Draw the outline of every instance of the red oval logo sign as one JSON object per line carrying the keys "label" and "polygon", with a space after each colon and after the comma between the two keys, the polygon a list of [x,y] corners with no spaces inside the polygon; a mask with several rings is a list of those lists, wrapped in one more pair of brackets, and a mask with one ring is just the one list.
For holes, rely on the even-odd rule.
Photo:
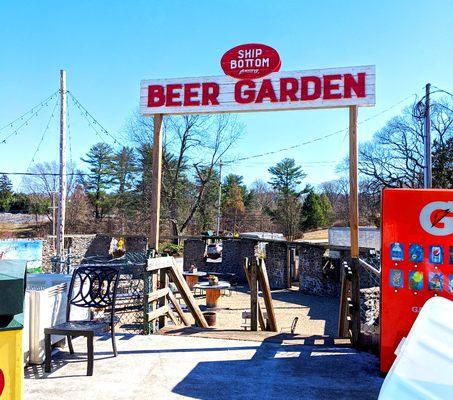
{"label": "red oval logo sign", "polygon": [[250,79],[261,78],[279,70],[281,66],[281,62],[280,57],[277,51],[271,47],[263,44],[252,43],[237,46],[231,49],[224,54],[221,59],[221,66],[225,74],[237,79]]}

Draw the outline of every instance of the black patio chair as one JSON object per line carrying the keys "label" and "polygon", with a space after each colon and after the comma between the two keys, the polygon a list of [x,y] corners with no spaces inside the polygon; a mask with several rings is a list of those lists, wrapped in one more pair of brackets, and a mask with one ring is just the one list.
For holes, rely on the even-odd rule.
{"label": "black patio chair", "polygon": [[[105,332],[109,326],[110,330],[114,357],[117,353],[115,337],[114,320],[115,307],[119,275],[119,269],[111,266],[100,265],[96,266],[86,266],[82,265],[75,269],[71,280],[68,295],[66,314],[66,322],[44,329],[45,337],[45,372],[51,372],[51,335],[64,335],[67,337],[70,354],[74,354],[72,342],[72,338],[82,336],[87,337],[87,352],[88,358],[87,375],[91,376],[93,373],[93,365],[94,357],[93,350],[94,334],[101,332]],[[71,321],[70,316],[71,306],[88,308],[107,309],[110,313],[110,317],[109,321]]]}

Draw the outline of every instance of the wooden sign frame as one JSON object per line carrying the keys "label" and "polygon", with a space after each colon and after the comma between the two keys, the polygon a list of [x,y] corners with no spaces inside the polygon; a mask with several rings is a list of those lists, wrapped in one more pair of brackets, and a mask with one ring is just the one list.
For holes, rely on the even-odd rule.
{"label": "wooden sign frame", "polygon": [[[159,228],[162,163],[162,132],[164,115],[172,115],[196,113],[210,113],[268,111],[325,108],[349,108],[349,175],[350,191],[349,212],[351,239],[352,271],[358,271],[359,244],[358,239],[359,214],[358,203],[358,164],[357,123],[359,106],[375,106],[375,66],[364,66],[289,72],[276,72],[259,79],[238,80],[228,76],[151,80],[141,81],[140,102],[141,113],[154,119],[151,231],[149,244],[151,248],[157,249],[159,242]],[[244,89],[254,87],[253,101],[242,103],[235,102],[239,91]],[[316,91],[320,92],[318,98],[309,98]],[[297,86],[297,90],[290,91],[291,83]],[[215,97],[218,104],[210,104]],[[148,100],[151,93],[154,97],[152,101]],[[212,90],[218,94],[213,96]]]}

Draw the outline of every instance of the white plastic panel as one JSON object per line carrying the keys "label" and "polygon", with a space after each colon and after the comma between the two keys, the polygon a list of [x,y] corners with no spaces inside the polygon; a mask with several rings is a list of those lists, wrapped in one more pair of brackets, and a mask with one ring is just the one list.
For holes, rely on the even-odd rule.
{"label": "white plastic panel", "polygon": [[397,357],[384,382],[378,400],[414,400],[418,399],[441,400],[453,398],[453,302],[443,297],[433,297],[426,302],[419,314],[407,337],[398,349]]}

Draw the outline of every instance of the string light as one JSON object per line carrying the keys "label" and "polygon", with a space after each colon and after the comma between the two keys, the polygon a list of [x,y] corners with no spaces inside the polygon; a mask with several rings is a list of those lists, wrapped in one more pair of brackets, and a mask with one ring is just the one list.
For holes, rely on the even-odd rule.
{"label": "string light", "polygon": [[[30,162],[29,163],[26,172],[28,172],[33,164],[43,142],[46,134],[49,129],[52,120],[53,120],[58,103],[58,98],[57,98],[46,126],[42,134],[39,142]],[[23,179],[22,178],[18,186],[19,190],[22,187],[23,183]]]}
{"label": "string light", "polygon": [[66,97],[67,109],[67,125],[68,137],[69,149],[70,159],[70,163],[71,167],[73,165],[72,150],[72,142],[71,129],[71,125],[69,109],[69,102],[68,97]]}
{"label": "string light", "polygon": [[72,93],[68,91],[68,93],[71,98],[76,106],[79,110],[82,116],[84,116],[90,126],[101,140],[105,142],[104,138],[102,136],[96,127],[97,126],[100,130],[104,134],[110,137],[116,145],[120,145],[121,143],[97,121],[93,115],[88,111]]}
{"label": "string light", "polygon": [[[60,176],[60,173],[51,173],[41,172],[37,173],[29,172],[12,172],[0,171],[0,175],[14,175],[35,176]],[[77,172],[73,172],[71,173],[67,173],[63,175],[70,176],[88,176],[91,174],[87,173]]]}
{"label": "string light", "polygon": [[[8,128],[10,129],[13,128],[16,123],[25,120],[23,119],[31,113],[31,117],[26,121],[28,121],[34,117],[36,117],[42,108],[48,106],[48,102],[52,100],[58,93],[58,91],[55,91],[55,92],[45,99],[38,104],[34,106],[29,110],[18,117],[4,126],[0,127],[0,131],[2,131]],[[15,131],[16,131],[21,128],[16,128]]]}
{"label": "string light", "polygon": [[40,149],[40,147],[44,140],[46,134],[49,129],[50,125],[51,122],[53,118],[58,104],[58,100],[57,99],[54,106],[50,117],[44,130],[42,134],[39,142],[31,160],[28,166],[27,171],[27,173],[29,169],[34,162],[35,160],[36,155],[37,155]]}

